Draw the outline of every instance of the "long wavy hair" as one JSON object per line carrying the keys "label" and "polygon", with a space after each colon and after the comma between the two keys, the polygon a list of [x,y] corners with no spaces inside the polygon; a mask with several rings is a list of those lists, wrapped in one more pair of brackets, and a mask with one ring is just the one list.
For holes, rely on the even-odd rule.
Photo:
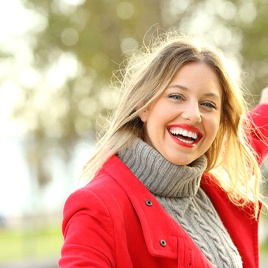
{"label": "long wavy hair", "polygon": [[260,195],[259,185],[261,176],[256,156],[247,139],[250,123],[246,115],[247,111],[243,96],[242,86],[229,70],[228,64],[220,51],[198,40],[172,32],[158,37],[150,46],[143,46],[129,59],[125,63],[125,67],[120,69],[117,86],[121,91],[119,103],[113,113],[107,119],[107,124],[103,127],[94,153],[85,166],[82,175],[88,182],[92,179],[108,159],[130,144],[135,137],[143,138],[143,124],[138,115],[153,103],[165,90],[177,72],[187,63],[205,63],[216,72],[222,88],[222,103],[221,120],[218,132],[212,145],[205,154],[208,162],[206,172],[214,173],[218,185],[226,191],[231,201],[236,205],[243,206],[253,202],[255,206],[255,217],[257,217],[259,206]]}

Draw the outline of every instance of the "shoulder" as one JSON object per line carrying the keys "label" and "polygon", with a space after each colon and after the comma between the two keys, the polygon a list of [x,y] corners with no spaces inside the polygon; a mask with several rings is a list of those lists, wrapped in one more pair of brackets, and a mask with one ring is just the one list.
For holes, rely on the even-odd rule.
{"label": "shoulder", "polygon": [[144,187],[141,183],[127,167],[124,163],[119,160],[116,156],[114,156],[106,162],[92,181],[82,188],[76,190],[66,200],[63,212],[64,220],[66,222],[79,212],[85,215],[94,213],[98,214],[98,217],[108,217],[112,218],[121,217],[122,212],[131,205],[129,200],[134,196],[140,196],[140,192]]}
{"label": "shoulder", "polygon": [[208,173],[204,174],[203,174],[201,182],[201,187],[205,192],[212,202],[217,211],[221,216],[224,215],[230,216],[229,212],[230,213],[234,214],[238,213],[247,217],[249,217],[249,215],[254,215],[254,203],[250,202],[243,206],[237,205],[232,202],[229,197],[227,192],[221,187],[217,179],[213,174]]}
{"label": "shoulder", "polygon": [[[84,233],[93,232],[99,233],[100,232],[105,236],[105,240],[109,239],[113,240],[114,232],[115,229],[120,229],[120,231],[125,224],[124,217],[124,207],[130,206],[127,196],[117,183],[107,174],[102,173],[94,178],[94,180],[89,183],[84,187],[76,190],[66,200],[63,211],[62,231],[65,238],[66,237],[75,236],[75,234],[80,233],[76,237],[80,236],[81,230],[84,230]],[[114,226],[120,226],[117,228]]]}
{"label": "shoulder", "polygon": [[85,186],[76,190],[72,193],[70,195],[66,200],[64,208],[64,212],[86,209],[93,206],[94,210],[100,209],[102,210],[106,210],[112,202],[114,205],[114,200],[121,198],[124,194],[120,187],[116,182],[109,174],[102,170],[91,182],[90,182]]}
{"label": "shoulder", "polygon": [[105,200],[113,197],[115,192],[118,194],[120,191],[120,186],[116,179],[120,176],[125,176],[125,171],[122,172],[123,169],[128,169],[123,162],[122,162],[115,156],[108,160],[91,181],[89,182],[83,187],[76,190],[67,198],[67,203],[69,199],[76,200],[80,202],[86,201],[87,205],[91,199],[98,199]]}

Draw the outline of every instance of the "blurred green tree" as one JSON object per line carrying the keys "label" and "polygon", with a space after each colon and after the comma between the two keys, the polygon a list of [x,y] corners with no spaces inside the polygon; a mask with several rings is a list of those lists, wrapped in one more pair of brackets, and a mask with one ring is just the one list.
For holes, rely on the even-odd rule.
{"label": "blurred green tree", "polygon": [[[250,0],[246,2],[241,0],[177,0],[137,0],[133,1],[121,0],[22,0],[23,4],[27,9],[34,10],[42,20],[43,30],[34,32],[31,37],[33,52],[33,68],[41,74],[41,82],[34,87],[24,88],[23,93],[25,102],[18,107],[15,114],[24,119],[29,126],[28,130],[37,146],[33,146],[30,162],[37,161],[34,165],[41,167],[43,159],[50,145],[55,146],[55,143],[65,151],[66,161],[70,160],[73,148],[78,139],[93,137],[95,132],[95,120],[98,115],[109,112],[116,101],[116,92],[109,87],[110,80],[113,70],[118,69],[121,61],[136,47],[143,43],[148,43],[156,30],[161,32],[173,27],[187,33],[203,37],[218,46],[229,56],[238,59],[237,64],[241,66],[243,71],[244,82],[253,94],[258,94],[263,86],[267,84],[268,76],[268,23],[267,19],[268,5],[266,0]],[[38,176],[40,185],[48,180],[49,175],[44,175],[44,168],[39,168]]]}

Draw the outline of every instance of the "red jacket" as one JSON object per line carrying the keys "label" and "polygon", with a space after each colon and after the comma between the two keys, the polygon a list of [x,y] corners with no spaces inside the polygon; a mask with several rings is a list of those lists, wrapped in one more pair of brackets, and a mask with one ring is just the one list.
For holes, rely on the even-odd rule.
{"label": "red jacket", "polygon": [[[62,250],[62,256],[59,262],[59,267],[89,267],[104,268],[110,267],[123,268],[151,268],[212,267],[207,259],[189,236],[162,207],[146,187],[142,184],[119,158],[114,156],[108,160],[95,178],[85,187],[74,192],[67,200],[64,209],[63,232],[65,240]],[[250,218],[253,209],[249,207],[242,210],[231,203],[224,192],[213,183],[213,177],[205,174],[202,178],[202,186],[213,203],[241,256],[244,264],[243,268],[259,268],[258,245],[258,221]],[[268,149],[263,144],[258,152],[262,159],[266,153]],[[265,111],[268,115],[268,104]]]}

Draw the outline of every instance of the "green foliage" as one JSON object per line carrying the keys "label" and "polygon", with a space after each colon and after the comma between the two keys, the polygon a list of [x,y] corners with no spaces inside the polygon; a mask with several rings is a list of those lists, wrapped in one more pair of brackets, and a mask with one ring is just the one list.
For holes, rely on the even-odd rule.
{"label": "green foliage", "polygon": [[[119,65],[132,50],[143,43],[147,43],[155,33],[156,28],[161,32],[173,27],[187,33],[202,36],[219,46],[225,53],[238,58],[243,71],[244,82],[253,94],[259,93],[263,86],[267,84],[268,54],[268,45],[267,18],[268,6],[265,0],[239,1],[219,1],[205,0],[182,1],[138,0],[134,1],[108,0],[69,1],[64,0],[23,0],[24,6],[38,13],[43,22],[42,30],[34,32],[30,37],[34,39],[33,46],[34,59],[33,66],[45,76],[53,66],[60,71],[62,65],[68,65],[75,70],[62,71],[62,83],[53,85],[53,90],[46,89],[39,84],[34,88],[24,88],[25,102],[18,107],[16,115],[27,119],[29,110],[36,112],[35,124],[28,129],[32,132],[38,132],[45,136],[58,139],[66,143],[71,142],[79,137],[87,137],[91,131],[95,129],[95,120],[99,113],[106,113],[112,108],[115,102],[116,92],[112,91],[109,85],[113,70],[119,69]],[[44,90],[50,97],[41,107],[35,108],[36,97]]]}
{"label": "green foliage", "polygon": [[[35,111],[39,117],[35,118],[35,125],[31,130],[40,132],[53,138],[65,139],[70,141],[80,136],[88,136],[90,131],[95,129],[94,123],[99,113],[105,113],[111,109],[116,101],[115,94],[109,86],[113,70],[119,69],[119,65],[132,50],[143,43],[148,43],[157,28],[161,32],[173,27],[190,34],[203,35],[222,49],[228,54],[239,58],[245,78],[244,82],[251,92],[259,93],[262,87],[267,84],[268,48],[267,44],[268,38],[267,28],[268,24],[266,16],[268,7],[264,0],[245,1],[213,1],[209,0],[197,1],[165,1],[155,0],[145,1],[99,0],[77,1],[77,4],[69,4],[73,1],[59,0],[23,0],[24,6],[38,13],[43,22],[43,30],[37,31],[30,37],[33,39],[34,67],[44,75],[53,67],[60,69],[59,62],[74,68],[73,73],[62,77],[63,81],[60,85],[56,86],[53,93],[47,89],[47,94],[51,96],[47,103],[43,102],[43,108]],[[15,114],[23,116],[28,114],[28,110],[33,110],[36,99],[36,94],[40,94],[41,85],[36,85],[37,90],[25,89],[27,108],[23,102]],[[48,123],[47,114],[51,109],[51,103],[63,109],[59,115],[51,114],[55,122]],[[148,31],[154,25],[153,30]],[[77,63],[78,67],[74,67]]]}
{"label": "green foliage", "polygon": [[[124,0],[87,0],[83,1],[55,0],[23,0],[24,6],[38,15],[38,23],[25,37],[33,54],[33,59],[24,68],[32,68],[40,75],[39,81],[33,85],[20,85],[22,97],[14,112],[14,116],[24,121],[27,133],[32,135],[34,145],[28,158],[40,162],[48,153],[49,148],[56,142],[65,151],[67,162],[71,155],[74,144],[80,138],[88,139],[95,135],[96,126],[95,122],[100,114],[108,114],[116,102],[117,91],[110,87],[110,79],[114,70],[118,69],[119,65],[132,50],[143,43],[148,44],[149,40],[159,32],[165,31],[171,28],[176,28],[182,32],[203,37],[222,49],[228,56],[236,58],[242,70],[243,82],[253,95],[257,96],[268,81],[268,26],[268,6],[266,0],[251,0],[247,1],[237,0],[203,0],[181,1],[141,0],[130,1]],[[44,177],[39,168],[37,172],[39,178]],[[255,97],[250,105],[255,104],[259,97]],[[41,169],[42,163],[37,164]]]}

